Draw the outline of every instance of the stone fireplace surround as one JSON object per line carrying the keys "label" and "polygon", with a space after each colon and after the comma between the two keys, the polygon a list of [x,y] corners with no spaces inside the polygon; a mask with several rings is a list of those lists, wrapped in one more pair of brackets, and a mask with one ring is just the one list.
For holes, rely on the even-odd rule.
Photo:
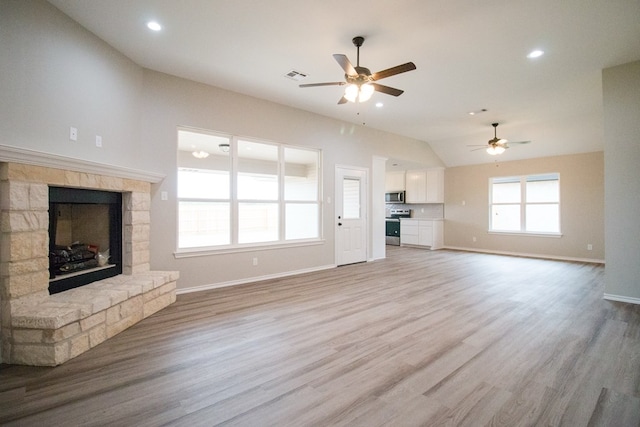
{"label": "stone fireplace surround", "polygon": [[[0,145],[0,230],[2,239],[0,249],[0,308],[1,330],[0,362],[40,366],[55,366],[79,355],[174,302],[176,298],[176,282],[180,274],[175,271],[151,271],[149,262],[150,194],[151,183],[160,181],[161,176],[123,168],[108,166]],[[119,192],[123,193],[123,274],[53,295],[48,294],[49,277],[48,264],[49,237],[48,233],[49,185]]]}

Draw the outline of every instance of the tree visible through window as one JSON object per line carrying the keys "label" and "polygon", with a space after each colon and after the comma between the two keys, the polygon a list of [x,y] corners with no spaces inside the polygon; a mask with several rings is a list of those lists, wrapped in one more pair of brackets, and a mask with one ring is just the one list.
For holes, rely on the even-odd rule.
{"label": "tree visible through window", "polygon": [[178,129],[178,248],[182,249],[275,243],[306,239],[316,239],[320,237],[320,155],[318,150],[286,146],[279,144],[245,140],[240,138],[194,130]]}
{"label": "tree visible through window", "polygon": [[505,232],[540,233],[560,234],[560,182],[558,173],[549,173],[549,174],[509,177],[498,177],[490,179],[490,231]]}

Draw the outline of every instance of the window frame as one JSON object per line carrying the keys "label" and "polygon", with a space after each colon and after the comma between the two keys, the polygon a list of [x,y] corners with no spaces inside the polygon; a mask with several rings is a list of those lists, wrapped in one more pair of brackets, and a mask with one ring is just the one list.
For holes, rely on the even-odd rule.
{"label": "window frame", "polygon": [[[559,172],[548,172],[522,175],[490,177],[488,181],[488,234],[529,236],[552,237],[562,237],[562,232],[561,209],[562,205],[561,198],[561,178]],[[527,206],[538,205],[547,205],[549,204],[557,205],[558,209],[558,231],[547,232],[545,231],[526,231],[526,214]],[[540,178],[546,177],[555,176],[558,186],[558,198],[557,202],[527,202],[526,184]],[[493,216],[492,214],[494,205],[517,205],[519,206],[520,212],[520,216],[519,220],[520,226],[520,230],[499,230],[493,228]],[[513,202],[493,203],[493,186],[496,181],[511,182],[508,180],[513,180],[512,182],[519,182],[520,186],[520,201],[517,203]]]}
{"label": "window frame", "polygon": [[[176,250],[173,255],[178,258],[216,254],[252,251],[258,249],[279,248],[315,245],[324,243],[323,227],[322,164],[322,149],[286,144],[260,139],[227,134],[208,130],[179,126],[175,137],[180,138],[180,131],[199,133],[229,139],[229,200],[199,198],[197,201],[214,203],[228,200],[230,207],[229,215],[230,239],[230,244],[207,246],[180,247],[180,203],[194,201],[193,198],[180,197],[178,190],[176,194]],[[239,199],[238,194],[238,186],[239,164],[238,145],[240,141],[275,146],[277,150],[277,180],[278,192],[277,199],[270,200]],[[316,198],[312,200],[285,200],[286,163],[285,154],[285,149],[291,149],[307,151],[316,154]],[[239,216],[240,206],[244,203],[254,203],[277,204],[278,221],[277,240],[262,242],[255,242],[239,243]],[[317,213],[317,237],[311,237],[286,240],[286,207],[291,204],[312,205],[316,207]],[[176,167],[176,177],[179,181],[180,168],[186,168],[178,161]]]}

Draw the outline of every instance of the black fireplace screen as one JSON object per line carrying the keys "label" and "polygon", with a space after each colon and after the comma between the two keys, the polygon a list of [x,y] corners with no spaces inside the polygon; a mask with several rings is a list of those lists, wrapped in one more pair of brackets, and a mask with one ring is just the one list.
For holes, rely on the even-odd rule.
{"label": "black fireplace screen", "polygon": [[85,285],[94,281],[117,275],[122,273],[122,194],[115,192],[58,187],[49,187],[49,271],[50,275],[49,288],[50,294]]}

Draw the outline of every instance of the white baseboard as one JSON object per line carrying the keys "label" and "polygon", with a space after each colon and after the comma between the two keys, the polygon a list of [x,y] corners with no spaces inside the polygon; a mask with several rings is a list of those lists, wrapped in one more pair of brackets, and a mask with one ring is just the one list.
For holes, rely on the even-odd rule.
{"label": "white baseboard", "polygon": [[269,275],[259,276],[237,280],[192,287],[176,289],[176,294],[184,294],[220,288],[267,280],[292,276],[307,273],[336,268],[336,265],[326,265],[307,269],[291,271]]}
{"label": "white baseboard", "polygon": [[462,251],[482,253],[501,255],[514,256],[530,258],[548,259],[553,260],[568,261],[592,263],[601,264],[605,264],[605,260],[601,259],[580,258],[574,257],[570,257],[547,255],[524,253],[504,251],[497,251],[482,249],[462,247],[446,246],[443,249],[457,250]]}
{"label": "white baseboard", "polygon": [[629,297],[625,296],[609,294],[605,293],[604,295],[604,299],[614,301],[629,303],[634,304],[639,304],[640,306],[640,298]]}

